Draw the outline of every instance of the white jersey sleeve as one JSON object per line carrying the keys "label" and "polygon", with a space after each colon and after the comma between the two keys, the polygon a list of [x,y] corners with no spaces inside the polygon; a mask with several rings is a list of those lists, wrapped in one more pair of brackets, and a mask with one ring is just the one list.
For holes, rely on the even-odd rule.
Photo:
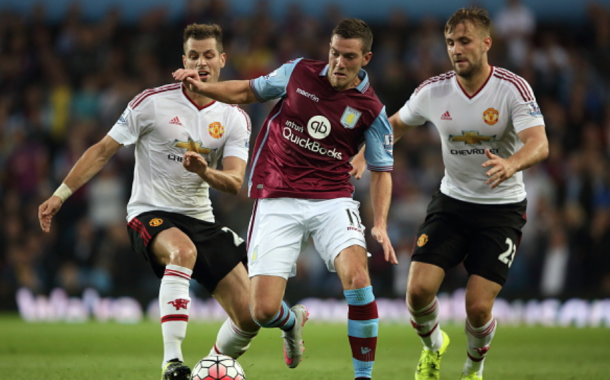
{"label": "white jersey sleeve", "polygon": [[152,108],[152,102],[145,100],[136,110],[132,109],[130,105],[127,106],[123,113],[108,133],[109,136],[119,143],[125,146],[135,144],[141,136],[153,129],[154,125],[154,111]]}
{"label": "white jersey sleeve", "polygon": [[242,109],[237,106],[234,106],[236,112],[229,118],[229,122],[232,127],[231,132],[226,141],[224,149],[223,157],[234,156],[239,158],[247,162],[248,161],[249,143],[251,132],[251,122],[249,117]]}
{"label": "white jersey sleeve", "polygon": [[527,82],[523,81],[522,85],[526,86],[532,96],[527,102],[518,94],[514,94],[512,109],[512,118],[514,127],[517,133],[529,128],[539,126],[545,126],[543,116],[535,98],[533,98],[533,91]]}
{"label": "white jersey sleeve", "polygon": [[427,112],[426,102],[422,101],[421,90],[419,93],[416,89],[412,94],[409,100],[405,104],[399,111],[399,116],[401,121],[406,124],[410,126],[418,126],[423,124],[428,120],[425,116]]}

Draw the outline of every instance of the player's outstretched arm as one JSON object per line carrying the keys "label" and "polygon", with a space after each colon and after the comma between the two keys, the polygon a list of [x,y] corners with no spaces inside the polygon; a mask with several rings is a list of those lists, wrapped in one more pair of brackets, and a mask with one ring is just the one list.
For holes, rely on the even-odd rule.
{"label": "player's outstretched arm", "polygon": [[486,182],[492,189],[496,187],[501,183],[512,176],[517,172],[526,169],[547,158],[549,154],[548,141],[546,136],[545,127],[541,125],[524,130],[519,133],[519,137],[524,144],[523,147],[510,157],[505,159],[499,156],[492,154],[487,148],[486,153],[488,160],[481,165],[484,167],[490,167],[486,174],[489,178]]}
{"label": "player's outstretched arm", "polygon": [[391,172],[383,172],[371,171],[371,182],[370,189],[374,218],[374,226],[371,230],[372,237],[382,245],[384,253],[385,260],[393,264],[398,264],[397,258],[393,247],[387,234],[387,218],[391,199],[392,185]]}
{"label": "player's outstretched arm", "polygon": [[199,75],[196,70],[178,69],[172,73],[174,79],[183,82],[184,86],[191,91],[209,98],[228,104],[250,104],[258,101],[251,88],[248,80],[235,80],[211,83],[203,82],[199,79]]}
{"label": "player's outstretched arm", "polygon": [[72,168],[61,185],[52,196],[40,205],[38,211],[38,217],[41,228],[44,232],[49,232],[53,216],[57,213],[66,199],[75,191],[81,187],[100,171],[122,145],[107,135],[99,142],[92,146],[83,154]]}
{"label": "player's outstretched arm", "polygon": [[205,159],[197,152],[187,151],[184,156],[183,166],[189,171],[197,174],[209,184],[213,188],[217,190],[235,195],[238,194],[243,182],[247,165],[245,161],[237,157],[231,156],[223,158],[223,170],[214,169],[209,167]]}

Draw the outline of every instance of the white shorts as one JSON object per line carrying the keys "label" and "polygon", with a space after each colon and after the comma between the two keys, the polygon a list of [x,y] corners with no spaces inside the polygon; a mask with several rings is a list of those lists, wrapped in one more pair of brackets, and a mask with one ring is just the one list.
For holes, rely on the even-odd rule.
{"label": "white shorts", "polygon": [[298,199],[294,198],[275,198],[271,199],[259,199],[255,201],[249,228],[248,244],[249,276],[266,275],[279,276],[286,279],[296,275],[296,264],[299,254],[306,247],[309,237],[313,240],[315,248],[331,272],[335,272],[334,261],[341,251],[353,245],[362,246],[366,251],[366,244],[364,234],[365,228],[362,223],[359,213],[359,203],[350,198],[342,198],[326,200]]}

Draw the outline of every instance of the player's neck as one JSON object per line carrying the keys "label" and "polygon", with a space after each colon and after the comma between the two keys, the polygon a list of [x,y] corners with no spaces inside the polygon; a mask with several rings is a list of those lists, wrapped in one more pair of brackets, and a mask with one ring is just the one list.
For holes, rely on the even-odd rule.
{"label": "player's neck", "polygon": [[492,68],[489,64],[485,63],[480,71],[476,74],[472,76],[468,77],[456,76],[459,83],[462,88],[468,95],[472,95],[478,92],[481,88],[487,81],[491,73]]}

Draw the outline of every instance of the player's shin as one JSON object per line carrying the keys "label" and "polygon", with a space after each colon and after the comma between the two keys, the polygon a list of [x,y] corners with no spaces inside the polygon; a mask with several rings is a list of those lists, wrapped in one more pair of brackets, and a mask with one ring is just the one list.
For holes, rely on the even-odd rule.
{"label": "player's shin", "polygon": [[375,359],[378,331],[378,323],[379,323],[377,306],[371,285],[364,288],[344,291],[348,306],[348,336],[352,352],[355,375],[356,379],[370,379],[372,376],[372,371]]}

